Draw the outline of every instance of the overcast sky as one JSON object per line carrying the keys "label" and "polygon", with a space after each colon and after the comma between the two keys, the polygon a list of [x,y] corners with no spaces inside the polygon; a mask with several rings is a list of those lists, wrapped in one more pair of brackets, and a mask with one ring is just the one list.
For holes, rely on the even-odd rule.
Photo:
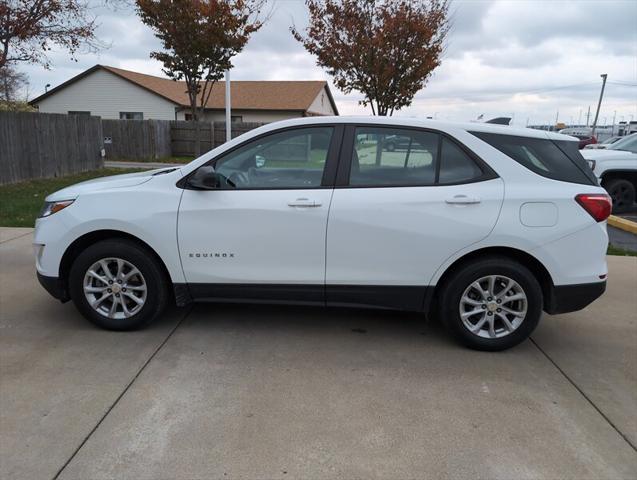
{"label": "overcast sky", "polygon": [[[611,123],[615,114],[617,121],[637,118],[637,0],[563,0],[454,0],[452,4],[453,24],[442,65],[435,71],[428,84],[416,97],[411,107],[399,111],[397,115],[416,117],[432,116],[440,119],[465,121],[479,117],[512,116],[517,125],[554,122],[559,109],[559,120],[567,123],[585,121],[587,108],[595,109],[601,85],[600,73],[608,73],[608,82],[599,124]],[[161,48],[150,29],[141,23],[132,10],[116,10],[96,9],[99,19],[98,37],[111,46],[99,54],[78,55],[76,63],[65,52],[53,52],[53,67],[49,71],[37,66],[19,66],[30,76],[30,98],[42,93],[47,82],[54,86],[98,63],[162,76],[161,64],[149,58],[149,52]],[[271,0],[272,13],[269,22],[252,37],[245,50],[234,59],[233,80],[288,80],[331,79],[315,63],[314,58],[293,39],[289,31],[290,24],[301,28],[307,24],[307,15],[303,0]],[[369,110],[358,105],[359,94],[344,95],[332,86],[332,91],[341,114],[370,114]]]}

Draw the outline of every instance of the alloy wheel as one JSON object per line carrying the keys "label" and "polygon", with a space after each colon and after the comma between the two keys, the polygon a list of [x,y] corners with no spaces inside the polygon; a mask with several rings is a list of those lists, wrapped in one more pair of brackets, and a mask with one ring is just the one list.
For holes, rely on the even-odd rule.
{"label": "alloy wheel", "polygon": [[467,287],[461,297],[459,308],[459,313],[463,324],[471,333],[484,338],[500,338],[509,335],[521,325],[527,315],[528,302],[526,294],[521,286],[511,278],[500,275],[491,275],[480,278]]}
{"label": "alloy wheel", "polygon": [[144,306],[147,296],[147,286],[144,277],[138,268],[128,261],[113,257],[98,260],[85,273],[83,284],[84,295],[89,305],[97,312],[106,317],[114,319],[121,319],[128,318],[138,313]]}

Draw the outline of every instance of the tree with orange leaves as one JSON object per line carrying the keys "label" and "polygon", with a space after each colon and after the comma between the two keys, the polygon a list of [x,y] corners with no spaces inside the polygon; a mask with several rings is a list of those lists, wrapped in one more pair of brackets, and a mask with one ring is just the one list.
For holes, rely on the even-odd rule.
{"label": "tree with orange leaves", "polygon": [[[202,115],[212,90],[214,83],[223,77],[225,70],[232,68],[231,58],[244,48],[251,34],[257,31],[263,24],[257,18],[265,0],[137,0],[137,10],[143,22],[151,28],[162,43],[164,51],[151,53],[150,56],[162,62],[164,66],[163,70],[170,79],[185,81],[193,121],[198,120],[198,111]],[[197,121],[197,132],[195,146],[195,156],[200,154],[199,124]]]}
{"label": "tree with orange leaves", "polygon": [[0,0],[0,68],[19,62],[39,63],[48,69],[50,63],[46,53],[54,45],[67,49],[72,55],[83,46],[91,52],[103,47],[95,36],[95,18],[90,15],[88,0]]}
{"label": "tree with orange leaves", "polygon": [[292,26],[292,34],[311,53],[317,57],[317,63],[333,76],[336,86],[346,94],[356,90],[363,94],[364,98],[360,103],[365,106],[370,105],[374,115],[392,115],[395,111],[411,104],[416,93],[424,87],[434,69],[440,65],[445,40],[449,30],[448,0],[305,0],[310,16],[310,23],[304,34]]}

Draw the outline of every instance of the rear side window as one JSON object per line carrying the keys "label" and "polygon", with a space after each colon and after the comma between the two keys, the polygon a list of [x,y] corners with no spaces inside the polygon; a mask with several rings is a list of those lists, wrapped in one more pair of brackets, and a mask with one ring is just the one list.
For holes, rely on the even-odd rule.
{"label": "rear side window", "polygon": [[388,128],[365,127],[356,129],[349,184],[353,186],[389,186],[434,185],[436,176],[436,165],[438,154],[439,136],[435,133],[412,130],[407,130]]}
{"label": "rear side window", "polygon": [[594,175],[577,149],[577,141],[553,141],[549,139],[533,138],[481,132],[469,132],[532,171],[542,176],[556,180],[580,184],[597,185]]}
{"label": "rear side window", "polygon": [[453,184],[471,181],[482,176],[483,172],[473,160],[457,145],[448,139],[443,137],[442,142],[441,165],[440,163],[439,184]]}
{"label": "rear side window", "polygon": [[392,186],[392,187],[466,183],[490,178],[469,154],[454,142],[437,133],[423,130],[385,127],[357,127],[354,134],[354,144],[350,170],[349,185],[367,187]]}

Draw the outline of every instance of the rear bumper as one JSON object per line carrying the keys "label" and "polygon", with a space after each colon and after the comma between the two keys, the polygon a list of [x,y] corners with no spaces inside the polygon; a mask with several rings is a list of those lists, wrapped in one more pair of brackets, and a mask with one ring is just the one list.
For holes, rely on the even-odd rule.
{"label": "rear bumper", "polygon": [[598,298],[605,292],[606,286],[606,281],[600,282],[572,285],[554,286],[551,291],[549,296],[546,300],[545,311],[550,314],[559,314],[577,311],[584,308]]}
{"label": "rear bumper", "polygon": [[45,276],[38,272],[37,271],[37,276],[38,280],[45,290],[51,295],[62,302],[66,302],[70,299],[67,291],[63,282],[57,277],[53,277]]}

